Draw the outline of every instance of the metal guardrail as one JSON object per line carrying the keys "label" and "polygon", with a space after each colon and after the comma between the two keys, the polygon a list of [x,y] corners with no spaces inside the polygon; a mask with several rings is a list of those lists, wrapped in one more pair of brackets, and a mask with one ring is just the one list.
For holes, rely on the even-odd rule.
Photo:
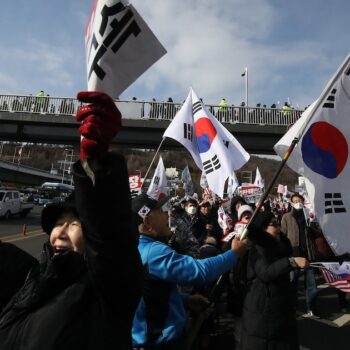
{"label": "metal guardrail", "polygon": [[[221,122],[234,124],[238,123],[247,124],[272,125],[287,126],[295,123],[300,117],[303,111],[299,110],[284,110],[275,108],[245,107],[228,106],[223,108],[217,105],[206,105],[210,112]],[[74,116],[81,103],[74,98],[68,97],[52,97],[50,96],[40,97],[29,95],[8,95],[0,95],[0,112],[4,111],[14,113],[25,113],[50,115],[57,116]],[[116,100],[116,104],[120,110],[124,119],[141,119],[164,120],[172,120],[183,104],[167,102],[147,101],[136,101],[138,100],[126,101]]]}

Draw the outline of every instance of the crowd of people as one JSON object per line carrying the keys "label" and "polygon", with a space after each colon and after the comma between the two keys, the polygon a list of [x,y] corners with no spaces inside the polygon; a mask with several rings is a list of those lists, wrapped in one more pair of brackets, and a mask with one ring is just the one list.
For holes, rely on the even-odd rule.
{"label": "crowd of people", "polygon": [[[157,199],[142,193],[131,201],[126,163],[123,157],[107,151],[121,126],[121,116],[112,99],[103,93],[84,92],[78,94],[78,100],[84,103],[77,112],[81,142],[80,160],[73,165],[75,191],[65,202],[48,205],[42,212],[42,227],[49,237],[44,245],[39,261],[10,243],[0,243],[0,279],[4,282],[0,291],[0,342],[2,350],[61,349],[146,349],[150,350],[193,349],[210,349],[208,334],[214,329],[215,301],[225,297],[228,311],[234,316],[236,342],[231,348],[251,350],[270,349],[299,349],[296,322],[297,282],[303,269],[305,275],[308,312],[315,312],[315,276],[308,263],[325,253],[316,242],[323,236],[316,222],[311,223],[302,213],[304,200],[299,194],[292,195],[290,211],[283,213],[278,203],[267,201],[253,222],[249,223],[255,206],[247,203],[243,197],[233,197],[226,209],[228,216],[224,226],[218,218],[218,211],[223,203],[207,195],[200,199],[187,196]],[[249,222],[248,239],[240,240],[240,234]]]}

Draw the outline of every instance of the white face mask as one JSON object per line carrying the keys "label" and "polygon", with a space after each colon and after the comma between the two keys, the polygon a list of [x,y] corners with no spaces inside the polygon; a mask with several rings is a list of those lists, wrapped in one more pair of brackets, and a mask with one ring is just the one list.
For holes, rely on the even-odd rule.
{"label": "white face mask", "polygon": [[304,207],[302,203],[298,202],[300,203],[293,203],[293,208],[297,210],[303,209],[303,207]]}
{"label": "white face mask", "polygon": [[193,215],[196,214],[197,210],[197,208],[193,206],[189,206],[185,208],[185,210],[189,215]]}

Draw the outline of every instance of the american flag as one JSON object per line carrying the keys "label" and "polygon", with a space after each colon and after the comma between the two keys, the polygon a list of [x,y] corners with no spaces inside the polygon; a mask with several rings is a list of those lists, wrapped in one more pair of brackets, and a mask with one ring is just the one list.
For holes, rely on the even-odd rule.
{"label": "american flag", "polygon": [[343,269],[344,262],[339,268],[339,263],[326,263],[310,264],[319,268],[323,277],[327,284],[331,285],[339,289],[344,292],[350,292],[350,276],[349,271],[345,271],[350,267],[348,261]]}

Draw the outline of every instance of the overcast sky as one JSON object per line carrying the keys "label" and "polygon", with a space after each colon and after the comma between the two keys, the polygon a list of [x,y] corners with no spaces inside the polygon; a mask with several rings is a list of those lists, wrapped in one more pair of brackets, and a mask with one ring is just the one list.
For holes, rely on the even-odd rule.
{"label": "overcast sky", "polygon": [[[318,96],[329,79],[349,52],[349,24],[350,0],[220,0],[133,0],[132,2],[167,50],[167,54],[134,83],[120,98],[129,98],[166,100],[170,96],[176,101],[183,102],[190,86],[208,103],[217,103],[224,96],[230,104],[238,105],[245,98],[245,84],[241,74],[247,65],[249,73],[249,94],[250,106],[259,103],[270,105],[279,101],[281,104],[289,98],[293,105],[303,107],[309,104]],[[37,0],[3,1],[0,16],[1,49],[0,54],[0,93],[26,94],[31,93],[35,94],[42,89],[52,96],[75,96],[77,91],[86,89],[86,77],[84,43],[84,29],[94,0],[61,0],[57,1]]]}

